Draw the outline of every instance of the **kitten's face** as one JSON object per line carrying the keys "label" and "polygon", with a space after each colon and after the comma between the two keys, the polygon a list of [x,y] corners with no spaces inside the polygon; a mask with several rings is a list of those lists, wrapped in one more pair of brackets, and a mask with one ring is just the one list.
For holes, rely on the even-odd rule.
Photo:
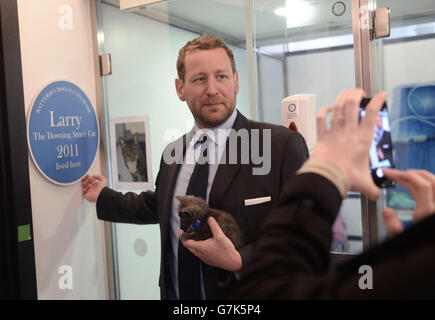
{"label": "kitten's face", "polygon": [[179,211],[180,221],[181,225],[188,226],[192,225],[199,219],[203,219],[207,213],[208,206],[204,199],[192,196],[175,196],[180,201],[179,208],[178,213]]}
{"label": "kitten's face", "polygon": [[140,151],[138,142],[138,138],[137,133],[134,135],[132,139],[128,139],[126,140],[121,137],[120,136],[119,140],[121,147],[122,154],[126,162],[127,161],[135,161],[139,158],[138,157]]}

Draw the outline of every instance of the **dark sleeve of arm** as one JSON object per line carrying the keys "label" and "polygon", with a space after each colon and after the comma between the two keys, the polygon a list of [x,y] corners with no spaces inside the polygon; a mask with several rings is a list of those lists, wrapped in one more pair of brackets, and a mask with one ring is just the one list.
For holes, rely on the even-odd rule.
{"label": "dark sleeve of arm", "polygon": [[108,188],[104,188],[101,192],[97,200],[96,207],[97,205],[97,215],[99,219],[114,222],[140,224],[149,224],[158,223],[158,219],[156,195],[154,191],[148,191],[138,194],[130,192],[125,194],[120,193]]}
{"label": "dark sleeve of arm", "polygon": [[249,262],[244,265],[240,298],[253,299],[286,299],[312,297],[321,284],[316,276],[327,272],[329,265],[329,252],[332,234],[331,229],[341,203],[341,197],[335,186],[326,179],[310,172],[292,177],[291,181],[284,188],[279,204],[268,216],[258,234],[258,239],[253,245]]}
{"label": "dark sleeve of arm", "polygon": [[[289,180],[308,158],[309,155],[307,146],[304,139],[301,134],[294,132],[290,132],[290,136],[286,131],[285,135],[287,139],[285,150],[281,165],[280,176],[280,184],[279,188],[282,189],[283,185]],[[247,244],[238,250],[241,256],[242,260],[242,265],[245,265],[250,258],[252,251],[252,244]]]}
{"label": "dark sleeve of arm", "polygon": [[[139,224],[154,224],[159,222],[157,196],[156,191],[148,191],[138,194],[131,192],[124,194],[105,187],[98,196],[96,205],[97,209],[97,215],[99,219],[113,222]],[[156,178],[155,190],[158,190],[160,182],[163,163],[163,155],[160,162],[160,168]]]}

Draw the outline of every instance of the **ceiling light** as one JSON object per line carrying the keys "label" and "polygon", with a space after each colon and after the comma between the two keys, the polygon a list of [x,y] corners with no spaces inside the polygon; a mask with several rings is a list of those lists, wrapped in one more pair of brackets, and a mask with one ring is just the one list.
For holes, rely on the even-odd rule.
{"label": "ceiling light", "polygon": [[312,14],[313,10],[312,6],[300,0],[286,0],[286,7],[277,9],[274,13],[277,15],[284,16],[286,17],[287,27],[288,28],[299,26],[308,21]]}

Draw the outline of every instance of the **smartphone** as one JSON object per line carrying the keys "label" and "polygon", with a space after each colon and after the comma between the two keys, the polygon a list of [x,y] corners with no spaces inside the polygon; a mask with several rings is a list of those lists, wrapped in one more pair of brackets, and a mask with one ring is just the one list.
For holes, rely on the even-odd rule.
{"label": "smartphone", "polygon": [[[396,183],[395,181],[385,177],[381,168],[394,168],[395,166],[393,156],[393,147],[391,137],[391,128],[388,113],[386,101],[379,112],[376,122],[374,136],[370,150],[370,168],[372,177],[376,185],[381,188],[390,188],[395,187]],[[361,102],[359,111],[360,115],[360,119],[365,116],[365,109],[371,98],[363,98]]]}

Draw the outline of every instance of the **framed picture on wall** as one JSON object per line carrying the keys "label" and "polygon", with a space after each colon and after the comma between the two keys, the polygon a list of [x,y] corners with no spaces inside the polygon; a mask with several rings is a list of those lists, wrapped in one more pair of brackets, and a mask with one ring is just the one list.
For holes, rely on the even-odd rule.
{"label": "framed picture on wall", "polygon": [[152,190],[154,185],[152,171],[149,118],[147,115],[138,116],[117,118],[111,118],[110,123],[111,153],[113,180],[115,189],[142,190]]}

